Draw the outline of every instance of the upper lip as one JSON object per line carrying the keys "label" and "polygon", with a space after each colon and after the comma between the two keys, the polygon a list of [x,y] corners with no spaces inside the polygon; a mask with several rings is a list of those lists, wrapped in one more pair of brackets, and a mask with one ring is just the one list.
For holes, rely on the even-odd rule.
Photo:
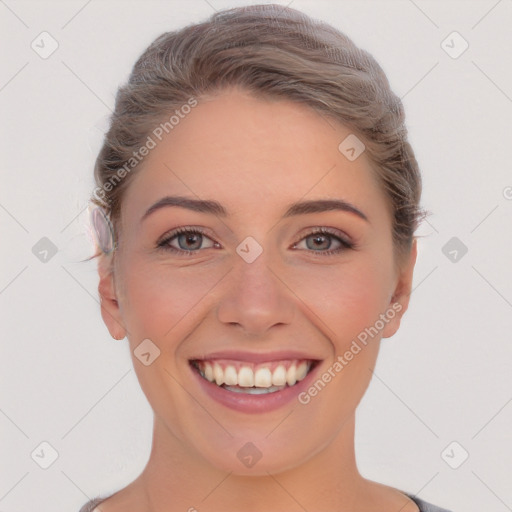
{"label": "upper lip", "polygon": [[266,362],[286,360],[310,360],[315,361],[323,359],[300,351],[286,350],[267,352],[251,352],[236,350],[225,350],[202,355],[199,357],[194,357],[189,360],[193,361],[223,359],[240,361],[258,364]]}

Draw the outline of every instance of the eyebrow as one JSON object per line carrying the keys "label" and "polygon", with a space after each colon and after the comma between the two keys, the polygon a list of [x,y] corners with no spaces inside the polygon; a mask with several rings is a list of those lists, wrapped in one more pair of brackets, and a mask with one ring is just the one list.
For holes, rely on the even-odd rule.
{"label": "eyebrow", "polygon": [[[228,212],[219,202],[212,200],[201,200],[180,196],[165,196],[152,205],[144,214],[141,219],[141,222],[156,211],[166,207],[179,207],[202,213],[212,214],[217,216],[224,217],[228,217]],[[347,201],[340,199],[320,199],[312,200],[300,201],[290,204],[283,217],[284,218],[300,215],[330,211],[341,211],[354,214],[364,220],[369,222],[367,217],[363,212]]]}

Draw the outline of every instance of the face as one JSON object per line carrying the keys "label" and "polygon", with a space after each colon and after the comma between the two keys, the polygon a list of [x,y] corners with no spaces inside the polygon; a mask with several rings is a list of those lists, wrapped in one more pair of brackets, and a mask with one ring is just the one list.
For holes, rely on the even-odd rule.
{"label": "face", "polygon": [[[240,90],[230,90],[203,100],[150,152],[125,193],[121,211],[121,237],[113,274],[99,270],[103,318],[113,336],[128,335],[135,371],[161,429],[192,461],[240,474],[263,474],[300,466],[335,443],[343,426],[354,414],[371,378],[381,338],[393,335],[407,306],[415,257],[415,245],[407,264],[397,269],[393,256],[390,208],[364,153],[351,162],[337,147],[351,132],[346,127],[329,122],[317,113],[293,102],[258,99]],[[147,211],[167,195],[195,201],[195,210],[171,200]],[[263,455],[252,468],[247,457],[256,456]],[[291,205],[313,201],[308,208]],[[146,365],[135,354],[150,352],[142,358]]]}

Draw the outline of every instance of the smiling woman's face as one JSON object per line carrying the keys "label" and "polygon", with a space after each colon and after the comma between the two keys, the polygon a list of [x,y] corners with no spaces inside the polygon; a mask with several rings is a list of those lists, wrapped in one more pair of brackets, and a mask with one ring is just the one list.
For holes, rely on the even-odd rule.
{"label": "smiling woman's face", "polygon": [[[365,153],[350,162],[337,148],[351,131],[294,102],[257,99],[245,92],[231,90],[201,102],[150,153],[124,195],[121,213],[121,243],[116,256],[114,279],[101,271],[102,315],[112,335],[123,336],[127,330],[132,353],[147,338],[160,349],[160,355],[147,366],[134,355],[132,360],[143,390],[155,412],[155,433],[162,448],[166,445],[177,456],[239,474],[264,474],[298,466],[340,444],[345,425],[349,425],[371,378],[381,338],[393,335],[407,306],[416,251],[398,273],[393,256],[391,212],[386,197],[372,173]],[[226,211],[200,211],[174,205],[147,210],[165,196],[214,201]],[[365,329],[384,326],[379,334],[341,366],[333,366]],[[294,202],[340,200],[352,206],[322,211],[318,208],[288,210]],[[298,400],[323,376],[325,386],[306,404]],[[214,367],[214,378],[239,386],[226,389],[208,381]],[[275,385],[262,394],[246,393],[254,377],[261,390]],[[377,322],[395,303],[401,303],[401,311]],[[252,468],[243,457],[256,455],[256,448],[263,456]],[[176,228],[198,229],[203,233],[175,234]],[[301,373],[312,360],[311,370],[304,379]],[[285,378],[302,380],[292,386],[284,383]],[[324,227],[329,233],[313,234]]]}

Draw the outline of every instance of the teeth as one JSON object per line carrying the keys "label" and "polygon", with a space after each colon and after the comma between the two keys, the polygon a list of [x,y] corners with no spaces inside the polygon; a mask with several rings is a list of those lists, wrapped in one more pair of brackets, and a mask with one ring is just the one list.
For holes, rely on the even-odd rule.
{"label": "teeth", "polygon": [[239,370],[238,375],[238,385],[241,387],[250,387],[254,386],[254,373],[251,368],[244,366]]}
{"label": "teeth", "polygon": [[236,386],[225,386],[224,388],[230,391],[239,393],[250,394],[266,394],[271,393],[282,390],[286,386],[277,387],[279,386],[272,386],[268,388],[259,388],[255,387],[247,388],[243,388]]}
{"label": "teeth", "polygon": [[272,384],[272,374],[269,368],[259,368],[254,375],[254,385],[259,388],[269,388]]}
{"label": "teeth", "polygon": [[208,364],[204,366],[204,377],[211,382],[215,381],[214,380],[213,368],[212,367],[210,364]]}
{"label": "teeth", "polygon": [[285,368],[283,365],[279,365],[274,371],[272,375],[272,384],[275,386],[282,386],[286,384],[286,373],[287,373]]}
{"label": "teeth", "polygon": [[292,365],[287,371],[286,376],[287,385],[292,386],[296,383],[297,379],[296,377],[297,371],[296,366]]}
{"label": "teeth", "polygon": [[221,367],[218,363],[215,363],[213,367],[213,373],[215,381],[218,386],[222,385],[224,381],[224,373]]}
{"label": "teeth", "polygon": [[218,362],[212,363],[206,361],[202,361],[197,364],[200,374],[209,381],[232,391],[256,394],[268,392],[274,392],[282,389],[287,386],[292,386],[306,377],[311,366],[311,361],[292,361],[287,370],[285,364],[280,364],[272,371],[269,367],[270,363],[264,363],[254,368],[251,366],[239,366],[238,372],[235,365],[229,364],[223,368]]}
{"label": "teeth", "polygon": [[304,361],[297,367],[296,374],[296,380],[299,381],[303,379],[304,379],[308,372],[308,363]]}
{"label": "teeth", "polygon": [[231,366],[227,366],[226,370],[224,372],[224,383],[228,385],[237,385],[238,381],[238,376],[236,370],[234,366],[230,365]]}

